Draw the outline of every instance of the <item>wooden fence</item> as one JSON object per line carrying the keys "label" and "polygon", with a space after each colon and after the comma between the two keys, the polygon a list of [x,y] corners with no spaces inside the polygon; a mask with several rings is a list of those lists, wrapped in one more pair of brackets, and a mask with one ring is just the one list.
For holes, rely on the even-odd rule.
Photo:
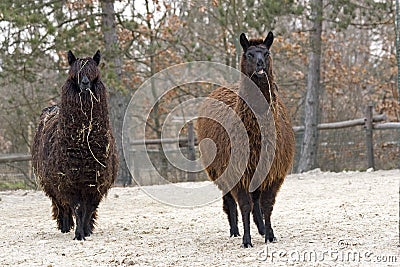
{"label": "wooden fence", "polygon": [[[368,163],[368,168],[375,168],[373,142],[373,130],[400,129],[400,122],[394,122],[378,123],[386,120],[386,116],[383,114],[373,116],[372,111],[373,110],[372,106],[366,107],[365,117],[357,119],[330,123],[322,123],[317,126],[318,130],[327,130],[340,129],[358,126],[364,126],[365,130],[365,144]],[[128,144],[132,147],[139,145],[150,145],[173,144],[178,143],[180,147],[187,147],[187,156],[189,160],[196,160],[196,155],[195,148],[198,144],[194,129],[192,122],[188,122],[187,137],[177,138],[151,139],[141,140],[133,140]],[[27,154],[5,154],[0,156],[0,164],[23,161],[31,161],[31,155]],[[304,126],[294,126],[293,129],[295,133],[300,133],[304,130]],[[188,180],[192,180],[189,177]]]}
{"label": "wooden fence", "polygon": [[[322,123],[317,126],[318,130],[331,130],[340,129],[358,126],[363,126],[366,130],[366,151],[368,162],[368,168],[375,168],[373,145],[373,130],[377,130],[400,129],[400,122],[396,122],[378,123],[386,120],[386,115],[382,114],[373,116],[373,106],[366,106],[365,118],[362,118],[344,121],[329,123]],[[141,140],[132,140],[129,145],[134,146],[140,144],[158,144],[156,145],[178,143],[180,147],[188,147],[188,159],[192,160],[196,160],[195,152],[195,148],[198,144],[193,128],[193,124],[189,121],[188,126],[188,132],[186,138]],[[304,131],[304,126],[294,126],[293,129],[296,134]]]}

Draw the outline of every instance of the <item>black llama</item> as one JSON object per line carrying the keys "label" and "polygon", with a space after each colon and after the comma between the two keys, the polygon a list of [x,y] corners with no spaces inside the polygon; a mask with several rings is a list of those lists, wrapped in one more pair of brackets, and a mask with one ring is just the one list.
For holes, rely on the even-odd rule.
{"label": "black llama", "polygon": [[75,240],[83,240],[92,233],[97,215],[97,208],[100,202],[115,181],[118,167],[118,160],[115,142],[109,122],[106,89],[101,79],[98,66],[101,56],[99,51],[91,58],[76,58],[73,53],[69,50],[68,57],[70,68],[68,77],[61,90],[61,104],[46,108],[42,112],[32,147],[33,166],[37,181],[52,201],[53,218],[57,220],[58,229],[63,233],[69,232],[74,226],[73,216],[76,220]]}

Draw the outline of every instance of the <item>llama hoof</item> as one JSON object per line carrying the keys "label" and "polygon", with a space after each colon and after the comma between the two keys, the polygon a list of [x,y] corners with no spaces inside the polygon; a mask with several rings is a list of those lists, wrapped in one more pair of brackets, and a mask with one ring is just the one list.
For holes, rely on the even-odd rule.
{"label": "llama hoof", "polygon": [[73,240],[74,240],[83,241],[81,240],[85,241],[86,240],[84,236],[78,235],[76,235]]}
{"label": "llama hoof", "polygon": [[83,232],[76,232],[75,235],[74,240],[79,240],[77,241],[85,240],[85,236]]}
{"label": "llama hoof", "polygon": [[265,236],[265,243],[269,243],[267,242],[273,243],[277,241],[271,228],[269,231],[268,230]]}
{"label": "llama hoof", "polygon": [[265,227],[260,227],[259,226],[258,231],[261,236],[264,236],[266,233]]}
{"label": "llama hoof", "polygon": [[253,247],[253,246],[251,242],[249,243],[244,243],[240,246],[243,248],[248,248]]}
{"label": "llama hoof", "polygon": [[60,229],[62,233],[67,233],[71,231],[69,230],[71,230],[73,226],[69,223],[63,223]]}
{"label": "llama hoof", "polygon": [[268,238],[265,239],[265,243],[273,243],[277,242],[277,239],[274,237],[269,237],[271,238],[266,239]]}
{"label": "llama hoof", "polygon": [[84,236],[87,237],[91,235],[92,234],[92,230],[90,229],[85,229],[84,232]]}
{"label": "llama hoof", "polygon": [[230,237],[236,237],[240,236],[238,229],[231,229],[230,232]]}
{"label": "llama hoof", "polygon": [[70,230],[71,229],[63,228],[61,230],[62,233],[68,233]]}
{"label": "llama hoof", "polygon": [[88,231],[87,233],[85,230],[84,235],[84,237],[88,237],[91,236],[92,232],[93,231]]}
{"label": "llama hoof", "polygon": [[241,247],[246,248],[254,247],[253,246],[251,242],[251,237],[249,236],[246,237],[245,235],[243,238],[243,242],[241,246]]}

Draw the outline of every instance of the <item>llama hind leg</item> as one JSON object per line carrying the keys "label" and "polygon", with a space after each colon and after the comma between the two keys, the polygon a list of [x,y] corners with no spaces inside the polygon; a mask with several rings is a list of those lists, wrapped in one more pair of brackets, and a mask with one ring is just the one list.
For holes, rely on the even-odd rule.
{"label": "llama hind leg", "polygon": [[235,237],[239,236],[238,223],[238,219],[237,206],[236,202],[232,196],[230,192],[227,193],[227,194],[223,196],[223,208],[224,212],[228,215],[228,217],[230,228],[230,237],[234,236]]}
{"label": "llama hind leg", "polygon": [[252,213],[253,215],[253,219],[258,229],[259,234],[261,235],[265,235],[265,225],[263,220],[262,213],[260,207],[260,193],[261,195],[260,189],[258,189],[251,193],[251,194],[253,205]]}
{"label": "llama hind leg", "polygon": [[74,223],[71,209],[68,207],[64,207],[64,213],[62,221],[62,226],[61,231],[62,233],[66,233],[70,231],[74,226]]}
{"label": "llama hind leg", "polygon": [[237,197],[239,205],[241,212],[244,230],[242,247],[246,248],[251,247],[253,246],[251,242],[250,227],[250,220],[251,204],[251,200],[249,195],[244,188],[240,188],[237,193]]}
{"label": "llama hind leg", "polygon": [[95,227],[95,222],[97,218],[97,208],[98,204],[88,204],[87,210],[85,218],[84,231],[84,235],[85,237],[89,236],[93,233],[94,225]]}
{"label": "llama hind leg", "polygon": [[57,220],[57,227],[62,233],[66,233],[70,231],[74,226],[74,222],[73,220],[72,213],[69,207],[65,206],[63,206],[58,202],[56,200],[52,199],[52,206],[53,218]]}
{"label": "llama hind leg", "polygon": [[277,193],[283,181],[283,178],[282,180],[276,181],[262,192],[260,201],[261,203],[261,207],[264,215],[266,232],[265,230],[265,243],[271,242],[275,242],[276,240],[271,224],[271,216]]}

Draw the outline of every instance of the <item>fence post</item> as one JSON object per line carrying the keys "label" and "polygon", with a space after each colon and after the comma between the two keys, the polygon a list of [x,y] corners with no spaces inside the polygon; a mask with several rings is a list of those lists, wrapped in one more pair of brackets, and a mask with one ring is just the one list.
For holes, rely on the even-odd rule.
{"label": "fence post", "polygon": [[[194,122],[190,121],[188,123],[188,158],[190,161],[194,161],[196,160],[195,149],[195,143],[194,128],[193,123]],[[188,171],[188,181],[194,181],[195,179],[195,173]]]}
{"label": "fence post", "polygon": [[375,169],[374,159],[373,146],[373,106],[369,104],[366,108],[365,117],[366,141],[367,154],[368,162],[368,168],[371,168]]}
{"label": "fence post", "polygon": [[[31,122],[29,122],[28,127],[28,143],[31,144],[32,144],[33,140],[33,123]],[[32,162],[31,160],[29,161],[28,162],[28,175],[29,179],[34,179]],[[28,150],[30,155],[32,153],[30,145],[28,145]]]}
{"label": "fence post", "polygon": [[[140,176],[139,169],[137,166],[137,151],[134,149],[132,149],[129,154],[129,158],[127,162],[126,161],[129,170],[129,166],[131,167],[130,170],[134,169],[133,170],[133,175],[132,172],[129,176],[127,184],[129,186],[133,185],[132,184],[132,180],[133,178],[136,182],[138,180]],[[125,188],[125,183],[124,186]]]}

